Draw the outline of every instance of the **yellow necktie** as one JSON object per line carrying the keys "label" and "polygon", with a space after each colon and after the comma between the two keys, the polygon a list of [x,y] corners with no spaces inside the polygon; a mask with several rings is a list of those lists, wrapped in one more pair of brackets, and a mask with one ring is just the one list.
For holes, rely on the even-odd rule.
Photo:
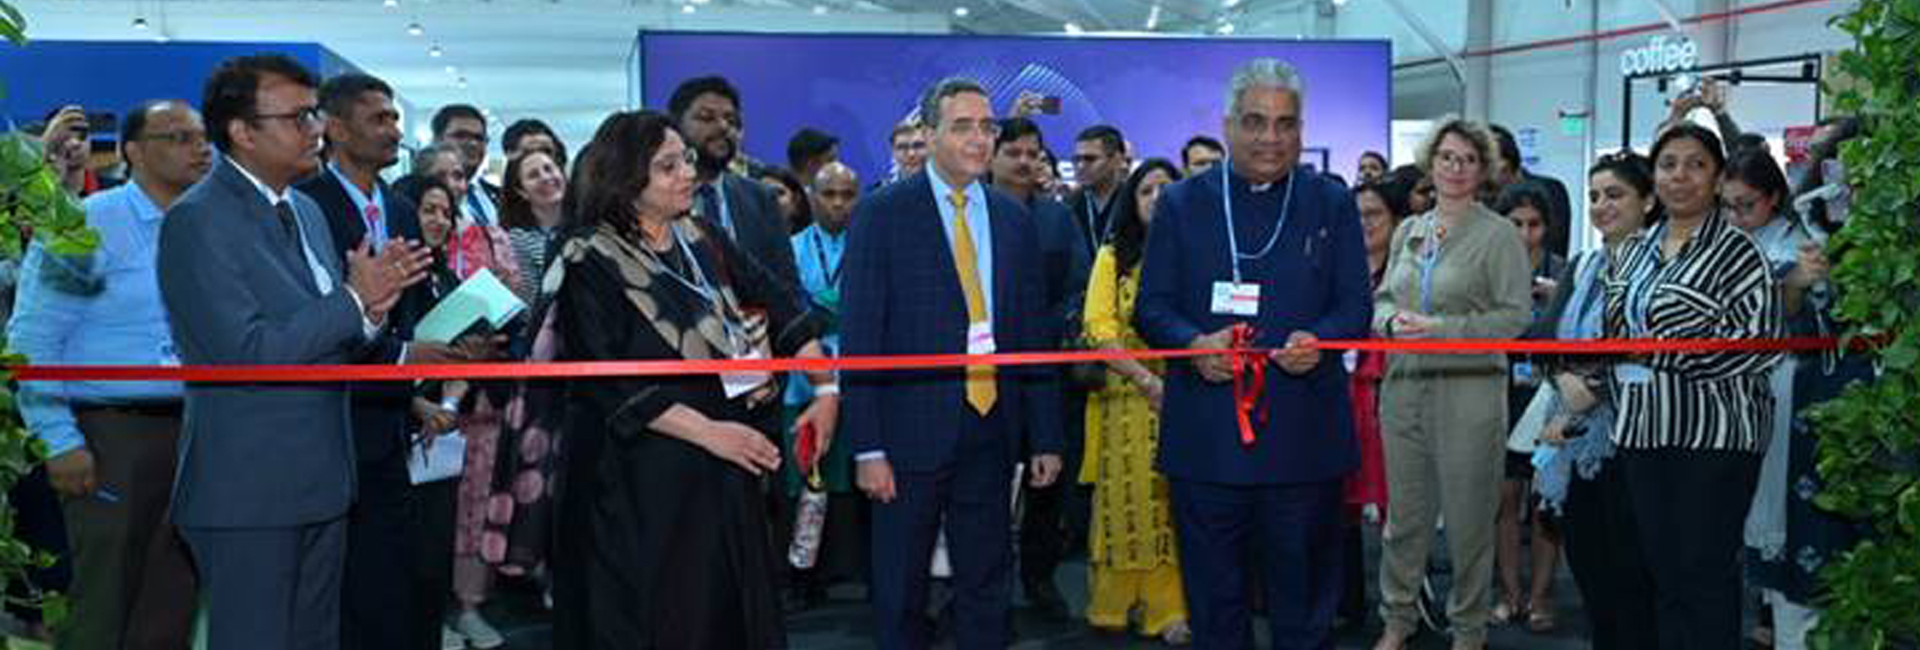
{"label": "yellow necktie", "polygon": [[[962,188],[954,188],[947,197],[954,208],[954,229],[951,241],[956,269],[965,299],[970,326],[990,322],[977,266],[976,253],[967,217],[968,199]],[[997,397],[997,387],[994,367],[990,365],[969,365],[966,369],[966,400],[982,417],[991,411]]]}

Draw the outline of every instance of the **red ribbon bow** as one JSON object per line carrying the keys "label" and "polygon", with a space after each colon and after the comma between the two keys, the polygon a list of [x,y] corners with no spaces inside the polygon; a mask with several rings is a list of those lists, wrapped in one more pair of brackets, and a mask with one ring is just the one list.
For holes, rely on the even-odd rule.
{"label": "red ribbon bow", "polygon": [[[1262,426],[1267,422],[1268,412],[1266,402],[1261,399],[1264,389],[1266,355],[1252,348],[1256,334],[1251,326],[1245,323],[1233,325],[1231,336],[1234,404],[1243,445],[1251,446],[1256,440],[1254,425],[1255,417]],[[1258,413],[1253,412],[1258,405]]]}

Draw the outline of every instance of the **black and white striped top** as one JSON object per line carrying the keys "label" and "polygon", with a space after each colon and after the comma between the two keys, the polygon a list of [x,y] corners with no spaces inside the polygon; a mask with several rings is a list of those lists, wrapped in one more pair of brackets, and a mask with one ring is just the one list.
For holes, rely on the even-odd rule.
{"label": "black and white striped top", "polygon": [[[1634,236],[1622,245],[1606,279],[1605,332],[1609,338],[1718,339],[1775,338],[1784,332],[1780,300],[1768,264],[1757,244],[1748,234],[1726,222],[1716,210],[1671,259],[1663,259],[1660,244],[1669,224],[1665,221]],[[1773,399],[1767,372],[1781,357],[1775,353],[1719,352],[1700,354],[1658,353],[1616,365],[1614,389],[1619,411],[1612,439],[1626,449],[1680,449],[1759,452],[1762,438],[1772,429]]]}

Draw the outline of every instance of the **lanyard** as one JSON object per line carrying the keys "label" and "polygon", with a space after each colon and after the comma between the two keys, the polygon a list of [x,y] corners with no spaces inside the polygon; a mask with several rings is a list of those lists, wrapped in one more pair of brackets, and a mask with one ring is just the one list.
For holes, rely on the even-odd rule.
{"label": "lanyard", "polygon": [[1097,228],[1098,220],[1098,214],[1094,208],[1095,198],[1089,193],[1086,197],[1085,205],[1086,221],[1086,231],[1089,243],[1088,251],[1098,251],[1100,244],[1106,240],[1113,226],[1111,219],[1111,213],[1112,201],[1119,199],[1117,190],[1115,195],[1109,199],[1107,211],[1109,218],[1105,228]]}
{"label": "lanyard", "polygon": [[1440,256],[1440,249],[1444,239],[1444,230],[1438,223],[1437,213],[1430,213],[1427,219],[1428,233],[1424,248],[1420,255],[1420,312],[1428,316],[1433,316],[1433,282]]}
{"label": "lanyard", "polygon": [[1288,217],[1295,179],[1298,175],[1298,169],[1289,171],[1287,185],[1278,219],[1268,240],[1258,252],[1243,256],[1239,250],[1233,219],[1233,207],[1229,180],[1231,175],[1230,161],[1222,161],[1222,190],[1225,228],[1228,239],[1233,282],[1238,285],[1242,280],[1240,261],[1244,259],[1252,260],[1261,258],[1268,254],[1275,245]]}
{"label": "lanyard", "polygon": [[640,249],[653,258],[657,265],[670,276],[710,305],[720,322],[736,354],[745,354],[747,338],[740,323],[729,317],[718,291],[714,287],[693,251],[682,236],[677,226],[669,226],[669,230],[693,277],[688,279],[643,245]]}
{"label": "lanyard", "polygon": [[817,227],[811,231],[813,246],[822,274],[825,278],[826,284],[831,288],[838,288],[841,268],[844,260],[843,256],[836,256],[835,263],[830,268],[827,258],[824,240]]}

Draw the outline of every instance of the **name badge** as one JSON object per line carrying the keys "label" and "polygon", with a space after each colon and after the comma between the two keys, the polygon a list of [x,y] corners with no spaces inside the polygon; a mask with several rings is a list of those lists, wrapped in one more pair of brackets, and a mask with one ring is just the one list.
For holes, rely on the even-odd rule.
{"label": "name badge", "polygon": [[993,354],[998,350],[991,322],[978,322],[970,325],[967,338],[967,353],[976,355],[985,354]]}
{"label": "name badge", "polygon": [[1226,281],[1220,281],[1213,284],[1212,301],[1212,313],[1216,315],[1244,316],[1249,317],[1257,316],[1260,297],[1260,286],[1253,283],[1237,283]]}
{"label": "name badge", "polygon": [[168,367],[177,367],[182,365],[182,361],[178,355],[175,345],[171,340],[160,342],[158,353],[158,365]]}
{"label": "name badge", "polygon": [[1638,364],[1620,364],[1615,366],[1615,376],[1617,381],[1629,385],[1643,385],[1651,383],[1653,379],[1653,371],[1646,366]]}
{"label": "name badge", "polygon": [[1512,380],[1515,385],[1526,386],[1531,386],[1537,384],[1538,382],[1533,364],[1529,362],[1515,362],[1512,367]]}
{"label": "name badge", "polygon": [[[737,373],[722,373],[721,377],[726,398],[733,399],[750,393],[768,384],[772,379],[771,373],[765,372],[741,372]],[[765,358],[757,348],[753,348],[735,358],[745,360],[756,360]]]}

